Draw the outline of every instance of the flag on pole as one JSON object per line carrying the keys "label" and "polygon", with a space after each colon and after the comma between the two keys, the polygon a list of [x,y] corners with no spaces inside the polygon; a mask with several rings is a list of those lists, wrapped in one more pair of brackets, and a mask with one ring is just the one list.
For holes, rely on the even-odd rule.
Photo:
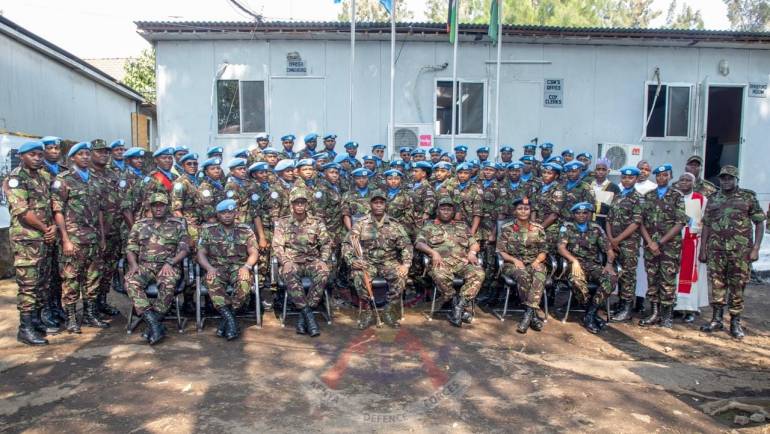
{"label": "flag on pole", "polygon": [[448,0],[448,10],[447,31],[449,34],[449,38],[450,43],[454,44],[455,40],[456,27],[458,26],[457,19],[457,11],[459,0]]}
{"label": "flag on pole", "polygon": [[388,13],[392,15],[393,4],[392,0],[379,0],[380,4],[386,9]]}
{"label": "flag on pole", "polygon": [[497,44],[499,36],[498,34],[500,21],[499,10],[499,0],[492,0],[490,8],[490,18],[488,30],[488,35],[493,44]]}

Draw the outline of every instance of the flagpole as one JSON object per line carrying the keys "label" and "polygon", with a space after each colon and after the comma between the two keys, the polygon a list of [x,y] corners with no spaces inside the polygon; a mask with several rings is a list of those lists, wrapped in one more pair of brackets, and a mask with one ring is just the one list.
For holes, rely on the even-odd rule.
{"label": "flagpole", "polygon": [[453,60],[452,77],[452,108],[451,113],[452,117],[451,124],[451,148],[453,152],[455,145],[456,117],[457,104],[459,100],[457,96],[457,57],[459,37],[458,38],[459,22],[459,0],[456,0],[455,7],[455,24],[454,29],[449,29],[454,31]]}
{"label": "flagpole", "polygon": [[496,118],[495,121],[494,152],[493,161],[496,161],[499,154],[500,142],[500,97],[502,80],[501,79],[501,60],[502,34],[502,0],[492,0],[498,2],[498,16],[497,47],[496,82],[495,113]]}
{"label": "flagpole", "polygon": [[348,134],[348,140],[353,140],[353,123],[354,101],[354,77],[355,55],[355,44],[356,0],[351,0],[350,9],[350,55],[349,78],[349,99]]}
{"label": "flagpole", "polygon": [[395,150],[395,140],[394,136],[395,128],[395,53],[396,27],[396,4],[397,0],[393,0],[391,6],[391,54],[390,77],[390,116],[389,114],[390,119],[388,131],[388,145],[389,149],[388,156],[391,160],[393,158]]}

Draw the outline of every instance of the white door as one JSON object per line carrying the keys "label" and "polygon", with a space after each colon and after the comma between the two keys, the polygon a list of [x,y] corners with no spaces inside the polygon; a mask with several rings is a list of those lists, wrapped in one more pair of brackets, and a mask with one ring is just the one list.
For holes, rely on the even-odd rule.
{"label": "white door", "polygon": [[306,133],[315,132],[321,134],[326,130],[325,95],[325,80],[321,77],[272,77],[270,81],[270,117],[269,132],[274,139],[274,143],[278,144],[281,136],[288,134],[293,134],[297,136],[295,151],[305,146],[301,139]]}

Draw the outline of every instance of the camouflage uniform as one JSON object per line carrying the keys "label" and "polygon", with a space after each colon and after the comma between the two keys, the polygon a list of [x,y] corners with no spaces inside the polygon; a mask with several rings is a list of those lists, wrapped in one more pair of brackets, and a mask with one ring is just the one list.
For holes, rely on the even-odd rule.
{"label": "camouflage uniform", "polygon": [[[323,221],[315,216],[309,215],[301,222],[296,220],[293,215],[281,218],[276,222],[272,245],[276,257],[280,265],[280,274],[282,279],[286,284],[288,294],[293,304],[299,309],[317,306],[325,289],[330,272],[328,266],[331,256],[331,240]],[[304,293],[301,281],[302,277],[309,277],[313,282],[308,294]]]}
{"label": "camouflage uniform", "polygon": [[[655,256],[646,248],[644,254],[645,266],[648,277],[648,287],[647,298],[654,303],[660,303],[665,306],[673,305],[676,299],[677,276],[680,265],[681,243],[681,233],[677,232],[666,244],[660,246],[660,255]],[[688,221],[684,208],[683,195],[670,186],[662,198],[658,197],[657,189],[650,191],[644,196],[642,210],[642,222],[653,242],[657,242],[676,224],[686,225]]]}
{"label": "camouflage uniform", "polygon": [[729,310],[732,315],[740,315],[744,307],[743,292],[750,278],[751,264],[748,258],[753,245],[753,224],[760,224],[765,221],[765,215],[761,208],[753,191],[744,189],[737,189],[729,195],[720,190],[708,200],[702,225],[710,230],[706,248],[709,253],[707,263],[709,278],[711,285],[711,305],[716,308],[721,308],[727,304],[727,295],[731,296]]}
{"label": "camouflage uniform", "polygon": [[[258,244],[253,231],[247,225],[235,223],[228,227],[219,223],[208,223],[201,226],[199,237],[198,246],[206,249],[208,262],[218,271],[216,278],[210,284],[207,279],[208,292],[214,307],[219,311],[227,305],[231,305],[233,309],[238,309],[247,301],[251,288],[251,280],[239,280],[238,275],[239,269],[244,265],[249,255],[247,246],[251,245],[255,251]],[[232,295],[228,295],[226,291],[229,284],[233,289]]]}
{"label": "camouflage uniform", "polygon": [[149,198],[153,193],[161,193],[166,194],[170,204],[171,200],[171,192],[173,188],[173,183],[178,177],[169,171],[170,177],[165,173],[158,169],[157,169],[150,172],[148,176],[143,179],[139,192],[138,198],[141,204],[140,212],[139,216],[142,217],[148,215],[150,207]]}
{"label": "camouflage uniform", "polygon": [[482,207],[483,201],[483,194],[480,188],[470,179],[464,189],[456,178],[451,178],[443,183],[437,190],[438,195],[448,194],[454,201],[456,205],[456,209],[461,216],[461,220],[469,226],[472,226],[473,218],[477,216],[481,217],[483,213]]}
{"label": "camouflage uniform", "polygon": [[512,203],[517,199],[527,197],[532,203],[536,191],[539,191],[541,185],[534,177],[528,181],[521,180],[515,183],[509,180],[505,181],[502,186],[507,192],[501,211],[508,217],[513,217],[514,213],[513,214],[514,209]]}
{"label": "camouflage uniform", "polygon": [[354,223],[364,217],[369,212],[370,206],[370,194],[373,190],[372,186],[368,188],[366,193],[363,197],[354,186],[352,189],[344,194],[342,198],[342,215],[350,217],[352,222]]}
{"label": "camouflage uniform", "polygon": [[565,193],[564,207],[562,209],[562,217],[564,221],[568,221],[572,219],[572,215],[570,211],[571,207],[576,204],[581,202],[585,202],[593,204],[595,203],[595,197],[590,184],[583,181],[578,181],[572,188],[569,182],[567,182],[563,185]]}
{"label": "camouflage uniform", "polygon": [[216,218],[215,208],[217,204],[226,198],[224,187],[221,182],[212,179],[208,177],[204,177],[198,188],[198,192],[200,196],[200,203],[201,223],[208,222]]}
{"label": "camouflage uniform", "polygon": [[52,186],[52,208],[55,213],[62,213],[67,234],[75,249],[74,256],[60,255],[61,273],[63,284],[63,304],[74,305],[81,296],[88,302],[97,298],[102,259],[99,250],[100,229],[99,224],[102,202],[100,186],[92,173],[88,181],[83,181],[74,169],[58,175]]}
{"label": "camouflage uniform", "polygon": [[22,167],[16,167],[3,183],[3,190],[7,198],[11,216],[10,239],[13,251],[16,280],[18,286],[17,299],[17,309],[22,312],[32,312],[41,307],[48,301],[48,282],[51,269],[50,252],[56,247],[52,244],[47,244],[43,241],[44,233],[22,222],[21,218],[29,211],[35,214],[44,225],[51,226],[54,220],[51,208],[50,175],[42,170],[30,171]]}
{"label": "camouflage uniform", "polygon": [[106,250],[101,253],[102,259],[102,267],[98,293],[104,298],[109,292],[117,269],[117,264],[123,254],[122,247],[124,243],[121,238],[121,228],[123,224],[121,190],[119,186],[120,180],[120,174],[116,171],[107,167],[102,171],[92,168],[91,172],[95,182],[99,185],[101,201],[103,205],[103,216],[106,244]]}
{"label": "camouflage uniform", "polygon": [[230,176],[225,186],[225,194],[226,198],[236,200],[237,206],[235,222],[245,224],[253,228],[253,223],[260,209],[261,203],[261,197],[254,190],[254,186],[251,180],[240,179]]}
{"label": "camouflage uniform", "polygon": [[[402,225],[412,240],[415,235],[416,229],[414,222],[413,210],[414,206],[412,197],[405,189],[399,189],[397,193],[393,197],[388,197],[387,204],[387,214]],[[390,196],[390,193],[385,193],[389,196]]]}
{"label": "camouflage uniform", "polygon": [[201,205],[201,196],[198,187],[198,181],[196,177],[184,174],[175,181],[171,196],[171,212],[179,212],[186,221],[187,226],[187,230],[190,236],[190,244],[194,246],[197,240],[200,224],[204,221],[203,216],[203,208]]}
{"label": "camouflage uniform", "polygon": [[263,203],[264,210],[269,216],[272,222],[275,223],[280,218],[288,216],[291,212],[289,198],[289,194],[294,185],[279,178],[276,182],[271,184],[270,192],[267,197],[264,198]]}
{"label": "camouflage uniform", "polygon": [[[579,262],[584,274],[583,278],[576,277],[574,273],[570,273],[569,280],[576,298],[581,305],[592,301],[594,305],[600,305],[613,290],[615,283],[615,278],[608,272],[600,261],[600,254],[608,252],[610,247],[606,234],[600,226],[593,222],[586,222],[587,228],[586,232],[581,232],[577,224],[572,222],[565,222],[559,232],[559,244],[563,245]],[[592,300],[589,300],[590,294],[587,286],[588,280],[597,282],[599,285]]]}
{"label": "camouflage uniform", "polygon": [[[143,315],[146,310],[151,308],[161,314],[165,314],[169,309],[174,296],[174,291],[181,274],[178,266],[173,268],[173,275],[164,277],[159,276],[160,271],[165,264],[182,251],[188,249],[190,242],[184,219],[167,217],[162,222],[158,223],[152,218],[141,219],[134,225],[129,235],[126,251],[134,253],[137,259],[138,272],[126,280],[126,289],[138,315]],[[158,296],[155,300],[148,298],[144,290],[153,281],[157,282]]]}
{"label": "camouflage uniform", "polygon": [[[55,242],[49,246],[47,250],[48,254],[48,261],[50,265],[49,278],[49,282],[46,289],[43,290],[47,292],[47,297],[57,305],[61,304],[61,289],[62,285],[59,262],[59,252],[61,240],[59,239],[57,230],[57,238]],[[49,198],[48,203],[50,208],[50,184],[58,174],[69,169],[66,164],[60,163],[51,164],[47,162],[41,167],[49,174]]]}
{"label": "camouflage uniform", "polygon": [[561,185],[556,180],[549,185],[542,185],[540,190],[533,196],[532,216],[532,220],[541,224],[550,214],[554,214],[558,217],[549,227],[545,228],[546,236],[546,244],[549,251],[555,254],[559,237],[560,220],[562,217],[565,204],[566,193]]}
{"label": "camouflage uniform", "polygon": [[[619,295],[622,300],[633,301],[635,296],[636,282],[636,274],[639,257],[639,249],[641,238],[639,228],[628,237],[619,243],[617,259],[620,266],[620,272],[618,277]],[[628,195],[618,194],[614,196],[607,217],[607,222],[612,232],[613,237],[616,237],[632,224],[642,225],[642,210],[643,198],[633,187]]]}
{"label": "camouflage uniform", "polygon": [[[397,301],[405,287],[405,279],[398,275],[397,267],[402,264],[411,264],[413,253],[413,247],[405,230],[402,225],[392,219],[386,214],[381,222],[377,222],[369,213],[353,225],[352,230],[343,243],[342,252],[347,263],[351,264],[357,257],[351,243],[351,237],[358,239],[360,243],[363,255],[362,259],[368,265],[366,270],[371,278],[379,276],[387,280],[389,287],[387,298],[389,303]],[[363,278],[363,270],[351,270],[351,275],[360,299],[369,300],[369,296],[365,288]]]}
{"label": "camouflage uniform", "polygon": [[441,266],[432,266],[428,273],[440,291],[445,296],[454,295],[454,289],[452,285],[453,278],[457,276],[465,280],[459,291],[460,296],[467,301],[474,299],[481,287],[485,274],[484,270],[479,266],[467,263],[467,255],[470,249],[478,241],[470,232],[469,228],[464,222],[452,222],[446,223],[436,220],[425,224],[416,237],[415,244],[423,243],[440,254],[442,261]]}
{"label": "camouflage uniform", "polygon": [[700,193],[705,197],[710,198],[714,194],[719,191],[718,187],[709,181],[700,178],[695,181],[693,188],[693,191]]}
{"label": "camouflage uniform", "polygon": [[[419,183],[414,183],[411,188],[411,192],[413,207],[413,217],[417,229],[422,228],[422,223],[435,216],[436,210],[436,204],[435,193],[429,182],[426,180]],[[423,220],[424,216],[427,216],[427,219]]]}
{"label": "camouflage uniform", "polygon": [[546,279],[546,269],[542,263],[539,270],[534,268],[531,264],[541,254],[547,253],[545,230],[539,224],[530,222],[528,227],[522,227],[515,220],[502,225],[498,236],[496,245],[497,251],[502,252],[522,261],[526,267],[519,269],[513,264],[505,262],[501,273],[512,278],[516,281],[519,300],[525,305],[536,311],[540,311],[540,304]]}
{"label": "camouflage uniform", "polygon": [[498,220],[503,218],[505,205],[508,201],[508,192],[503,185],[495,180],[480,180],[478,185],[482,192],[482,216],[478,231],[476,235],[485,258],[485,265],[486,279],[483,286],[487,289],[493,280],[497,262],[491,259],[495,257],[495,241],[490,241],[490,238],[494,238]]}
{"label": "camouflage uniform", "polygon": [[265,199],[270,195],[270,182],[259,183],[255,181],[251,183],[250,197],[251,201],[252,220],[258,216],[260,218],[266,241],[268,245],[264,250],[260,250],[259,258],[257,263],[261,282],[269,283],[270,273],[271,244],[273,237],[273,221],[265,207]]}

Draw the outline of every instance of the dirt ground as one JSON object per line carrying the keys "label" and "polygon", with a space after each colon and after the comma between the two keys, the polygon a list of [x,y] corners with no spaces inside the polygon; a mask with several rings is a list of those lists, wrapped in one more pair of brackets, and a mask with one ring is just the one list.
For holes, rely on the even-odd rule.
{"label": "dirt ground", "polygon": [[[337,310],[333,326],[322,324],[322,335],[315,339],[295,335],[292,322],[285,328],[269,313],[262,330],[245,322],[243,339],[227,343],[214,335],[213,323],[198,334],[191,323],[183,334],[172,333],[163,343],[152,348],[143,342],[139,332],[127,336],[124,317],[113,320],[113,327],[104,331],[84,328],[83,335],[52,335],[49,347],[31,348],[16,342],[15,284],[7,279],[0,283],[0,429],[4,432],[389,432],[631,432],[770,432],[768,424],[734,425],[734,411],[715,417],[704,414],[701,405],[728,398],[770,409],[770,309],[767,286],[752,286],[747,290],[746,339],[740,344],[724,333],[706,335],[696,329],[706,318],[689,327],[678,322],[673,330],[642,329],[634,325],[613,325],[596,337],[577,324],[577,313],[565,324],[551,317],[543,332],[515,333],[516,316],[503,322],[488,313],[479,313],[472,326],[457,330],[440,317],[428,322],[417,308],[408,310],[400,332],[373,329],[362,333],[354,328],[354,311]],[[128,313],[128,300],[116,294],[111,301]]]}

